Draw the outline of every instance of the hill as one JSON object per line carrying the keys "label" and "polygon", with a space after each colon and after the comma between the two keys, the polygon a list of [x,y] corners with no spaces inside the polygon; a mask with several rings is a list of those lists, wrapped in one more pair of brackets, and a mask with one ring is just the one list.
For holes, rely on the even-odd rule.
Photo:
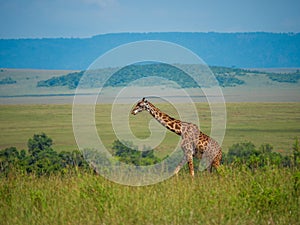
{"label": "hill", "polygon": [[[160,85],[170,86],[170,82],[166,81],[173,81],[182,88],[194,88],[199,86],[191,77],[181,70],[174,66],[166,64],[147,64],[145,65],[130,65],[120,69],[116,72],[106,81],[103,80],[103,75],[110,73],[111,68],[100,69],[96,71],[88,71],[87,74],[82,82],[82,87],[89,88],[95,88],[103,86],[108,87],[123,87],[128,85],[132,82],[138,80],[140,86],[157,86],[157,79],[151,79],[150,77],[157,76],[161,78],[166,79],[164,85],[160,79]],[[232,87],[243,84],[244,82],[237,77],[247,74],[247,70],[217,67],[211,67],[220,85],[224,87]],[[37,87],[50,87],[65,86],[71,89],[75,89],[86,71],[81,71],[79,72],[73,72],[65,75],[52,77],[46,80],[42,80],[37,83]],[[197,71],[197,65],[180,65],[188,68],[190,72]],[[138,79],[147,78],[150,78],[143,81]]]}
{"label": "hill", "polygon": [[[116,70],[111,68],[100,69],[96,71],[88,71],[83,80],[81,87],[90,88],[97,88],[102,86],[109,87],[123,87],[129,85],[133,81],[149,77],[158,76],[169,81],[173,81],[182,88],[197,88],[198,84],[188,75],[174,66],[165,64],[149,64],[145,65],[132,65],[122,68],[116,72],[105,82],[102,75],[109,73],[111,69]],[[245,84],[245,80],[241,79],[245,76],[257,75],[258,76],[266,76],[270,81],[274,81],[278,83],[292,83],[297,84],[300,79],[300,74],[299,70],[287,73],[265,72],[254,70],[249,70],[234,68],[219,67],[213,66],[211,70],[215,76],[220,86],[225,87],[233,87]],[[41,80],[37,82],[37,87],[67,87],[70,89],[75,89],[86,71],[81,71],[79,72],[73,72],[60,76],[54,76],[45,80]],[[147,79],[143,81],[139,81],[139,86],[153,86],[157,85],[157,79]],[[190,72],[196,71],[197,67],[196,65],[181,65],[189,68]],[[165,85],[169,87],[177,87],[167,82],[163,84],[161,80],[160,85]]]}
{"label": "hill", "polygon": [[149,40],[159,40],[172,42],[183,46],[191,50],[201,57],[207,64],[212,65],[231,67],[248,68],[295,67],[300,67],[300,33],[265,33],[261,32],[255,33],[191,33],[187,32],[177,33],[168,32],[162,33],[159,32],[155,33],[122,33],[98,35],[90,38],[53,38],[31,39],[4,39],[0,40],[0,67],[7,68],[57,69],[78,70],[85,70],[95,59],[109,50],[120,45],[134,41]]}

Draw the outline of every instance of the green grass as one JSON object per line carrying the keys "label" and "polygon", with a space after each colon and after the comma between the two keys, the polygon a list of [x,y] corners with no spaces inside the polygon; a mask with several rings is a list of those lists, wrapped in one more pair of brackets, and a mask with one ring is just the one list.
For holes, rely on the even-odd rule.
{"label": "green grass", "polygon": [[[264,143],[269,143],[274,146],[274,151],[290,152],[295,136],[300,137],[300,103],[227,103],[227,124],[225,138],[222,146],[225,152],[233,144],[238,142],[251,141],[258,146]],[[44,132],[54,140],[54,149],[58,151],[65,150],[75,150],[77,147],[73,133],[72,122],[72,105],[0,105],[0,126],[1,130],[0,141],[0,149],[13,146],[19,149],[27,149],[26,142],[33,134]],[[109,148],[116,138],[112,127],[110,118],[111,112],[111,105],[102,104],[97,106],[96,115],[96,122],[99,134],[104,144]],[[148,124],[152,117],[148,113],[144,112],[136,116],[131,116],[129,121],[132,128],[133,133],[139,137],[144,138],[150,135]],[[200,102],[197,106],[201,128],[205,132],[209,134],[210,130],[211,117],[208,105]],[[178,136],[168,131],[163,143],[158,146],[157,150],[158,154],[167,154],[169,150],[172,150],[179,140]],[[177,115],[174,109],[171,105],[161,104],[159,106],[162,110],[167,112],[176,117]],[[162,127],[157,129],[166,129]]]}
{"label": "green grass", "polygon": [[[0,224],[52,224],[215,224],[298,224],[300,220],[299,206],[300,202],[300,173],[291,169],[268,168],[258,170],[252,173],[244,168],[223,167],[221,174],[196,171],[194,182],[183,168],[178,177],[174,177],[154,185],[142,187],[123,186],[109,181],[100,176],[73,171],[63,175],[52,175],[48,177],[39,177],[17,173],[12,173],[6,178],[0,176]],[[274,146],[274,150],[289,154],[294,143],[294,137],[300,137],[300,103],[281,103],[226,103],[227,111],[227,124],[225,137],[222,147],[225,152],[234,143],[250,141],[258,146],[267,142]],[[54,142],[53,148],[57,151],[77,149],[72,126],[72,105],[43,105],[0,105],[0,149],[13,146],[19,149],[27,149],[27,140],[37,133],[45,132]],[[49,88],[35,88],[37,81],[64,74],[64,71],[19,71],[9,70],[4,73],[17,80],[17,84],[1,86],[0,95],[49,94]],[[116,138],[111,123],[111,104],[102,104],[97,106],[95,119],[99,136],[109,149]],[[133,133],[140,138],[147,138],[150,134],[148,127],[151,116],[145,112],[136,116],[130,116],[129,121]],[[179,137],[168,131],[166,137],[156,150],[156,154],[161,157],[169,153],[177,144]],[[211,113],[208,105],[200,102],[197,106],[202,131],[210,134]],[[248,82],[252,82],[243,96],[253,93],[252,86],[264,85],[261,80],[243,77]],[[159,108],[175,117],[179,116],[170,104],[158,104]],[[61,87],[50,89],[50,93],[72,93]],[[272,100],[277,92],[277,86],[272,82]],[[289,91],[291,86],[287,86],[279,85]],[[225,89],[230,97],[232,89]],[[293,96],[297,96],[298,91],[292,91]],[[294,85],[292,90],[296,90],[298,86]],[[165,129],[162,126],[156,129]]]}
{"label": "green grass", "polygon": [[286,169],[268,169],[251,173],[245,170],[227,168],[222,175],[203,173],[198,173],[193,182],[188,174],[183,172],[179,177],[173,177],[163,182],[151,186],[137,187],[123,186],[106,180],[100,176],[78,173],[67,174],[63,176],[57,175],[38,178],[34,176],[12,175],[7,178],[0,178],[0,224],[12,224],[16,225],[31,224],[83,224],[87,225],[92,224],[298,224],[300,215],[299,206],[299,180],[296,179],[300,174]]}
{"label": "green grass", "polygon": [[24,105],[6,106],[2,105],[0,108],[1,113],[1,138],[0,136],[1,149],[11,146],[15,146],[19,149],[27,149],[27,140],[34,134],[44,132],[54,140],[56,150],[72,150],[76,149],[75,140],[72,131],[72,115],[71,106],[53,105]]}
{"label": "green grass", "polygon": [[[193,182],[185,169],[180,172],[179,177],[174,177],[151,186],[137,187],[124,186],[111,182],[100,176],[88,173],[72,172],[62,175],[54,175],[39,177],[17,173],[10,173],[7,178],[0,177],[0,224],[52,224],[203,224],[298,224],[300,217],[299,207],[300,201],[300,173],[291,169],[271,168],[259,169],[253,173],[244,168],[223,167],[220,174],[197,171]],[[228,103],[226,106],[228,115],[226,133],[223,145],[224,152],[233,144],[244,141],[251,141],[258,146],[263,143],[271,143],[276,150],[290,151],[294,142],[294,136],[300,136],[300,103]],[[15,146],[19,149],[27,149],[26,144],[28,139],[36,133],[44,132],[54,140],[54,149],[58,151],[63,150],[72,150],[77,149],[72,129],[72,105],[1,105],[0,110],[0,149],[11,146]],[[110,114],[111,105],[97,105],[96,114],[96,122],[98,131],[105,145],[110,147],[115,138],[110,119]],[[147,113],[143,113],[130,118],[129,122],[134,133],[139,137],[146,137],[150,135],[148,124],[151,118]],[[201,126],[206,133],[210,132],[211,115],[207,104],[197,104]],[[178,142],[178,137],[169,131],[166,137],[156,151],[158,155],[163,156]],[[177,117],[172,105],[160,104],[161,109]]]}
{"label": "green grass", "polygon": [[228,146],[234,143],[241,142],[245,140],[251,141],[256,145],[260,145],[265,143],[269,143],[274,146],[274,151],[279,150],[285,152],[291,149],[291,147],[294,142],[294,138],[300,136],[300,130],[299,126],[300,122],[300,103],[245,103],[233,104],[227,103],[228,113],[227,127],[224,146]]}

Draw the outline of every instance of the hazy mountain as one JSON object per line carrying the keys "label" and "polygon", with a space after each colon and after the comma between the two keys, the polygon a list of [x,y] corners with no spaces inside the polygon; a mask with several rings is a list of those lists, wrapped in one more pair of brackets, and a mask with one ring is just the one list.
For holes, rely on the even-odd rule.
{"label": "hazy mountain", "polygon": [[145,40],[160,40],[173,42],[183,46],[191,50],[200,56],[207,64],[219,66],[247,68],[295,67],[300,67],[300,33],[239,33],[186,33],[188,32],[176,33],[168,32],[166,33],[123,33],[99,35],[89,38],[62,38],[28,39],[4,39],[0,40],[0,67],[5,68],[24,68],[47,69],[65,69],[80,70],[85,69],[98,57],[107,51],[119,45],[134,41]]}

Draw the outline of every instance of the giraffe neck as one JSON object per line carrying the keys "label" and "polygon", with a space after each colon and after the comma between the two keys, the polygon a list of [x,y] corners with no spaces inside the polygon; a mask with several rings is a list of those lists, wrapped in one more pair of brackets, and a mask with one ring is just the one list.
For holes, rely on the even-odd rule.
{"label": "giraffe neck", "polygon": [[158,122],[171,131],[177,134],[177,135],[181,135],[181,121],[173,118],[165,113],[164,113],[159,109],[152,104],[153,103],[148,102],[149,108],[148,106],[147,110]]}

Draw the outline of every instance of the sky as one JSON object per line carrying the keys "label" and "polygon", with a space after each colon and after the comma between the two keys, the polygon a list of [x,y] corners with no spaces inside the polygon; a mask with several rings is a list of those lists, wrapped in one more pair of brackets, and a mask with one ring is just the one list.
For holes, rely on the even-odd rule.
{"label": "sky", "polygon": [[186,32],[290,32],[300,33],[300,0],[294,0],[177,0],[99,0],[0,0],[0,38],[42,38],[65,37],[89,37],[100,34],[127,32],[167,32],[171,31]]}

